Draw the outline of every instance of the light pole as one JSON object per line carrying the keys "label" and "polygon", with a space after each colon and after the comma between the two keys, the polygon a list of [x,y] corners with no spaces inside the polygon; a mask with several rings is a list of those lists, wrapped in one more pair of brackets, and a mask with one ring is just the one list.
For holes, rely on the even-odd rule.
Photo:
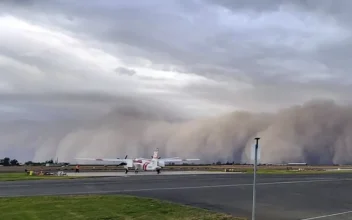
{"label": "light pole", "polygon": [[258,147],[259,139],[261,138],[257,137],[254,139],[256,140],[254,156],[254,168],[253,185],[253,198],[252,215],[252,220],[255,220],[255,216],[256,202],[256,179],[257,163],[257,157]]}

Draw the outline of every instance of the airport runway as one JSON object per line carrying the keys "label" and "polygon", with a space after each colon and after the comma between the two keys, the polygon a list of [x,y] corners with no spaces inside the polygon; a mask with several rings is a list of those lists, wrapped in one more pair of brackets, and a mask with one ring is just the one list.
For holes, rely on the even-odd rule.
{"label": "airport runway", "polygon": [[[210,171],[212,172],[206,171],[162,171],[162,175],[181,175],[200,174],[205,174],[212,175],[225,174],[229,175],[234,174],[238,174],[242,172],[228,172],[224,173],[223,171]],[[108,172],[104,171],[106,172],[84,172],[74,173],[76,172],[67,173],[68,176],[87,176],[94,177],[92,176],[98,177],[98,176],[102,177],[115,176],[121,176],[125,177],[126,176],[124,171],[114,172]],[[156,173],[154,172],[147,172],[141,171],[136,174],[135,175],[134,171],[129,171],[128,175],[127,176],[131,176],[138,175],[138,176],[143,175],[156,175]]]}
{"label": "airport runway", "polygon": [[[246,174],[237,174],[233,175],[225,174],[210,175],[206,174],[171,175],[134,175],[111,177],[96,177],[87,179],[30,181],[12,182],[0,182],[0,196],[4,197],[13,196],[46,195],[93,194],[126,194],[157,198],[227,213],[251,219],[252,195],[252,175]],[[350,189],[352,184],[352,174],[326,174],[310,175],[296,174],[294,175],[258,175],[257,198],[257,220],[264,220],[337,220],[352,219],[352,193]]]}

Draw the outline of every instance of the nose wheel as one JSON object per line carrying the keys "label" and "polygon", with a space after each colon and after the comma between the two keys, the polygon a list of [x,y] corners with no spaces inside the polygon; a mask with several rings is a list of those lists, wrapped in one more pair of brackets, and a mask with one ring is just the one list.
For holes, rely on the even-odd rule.
{"label": "nose wheel", "polygon": [[160,174],[160,169],[157,169],[157,174]]}

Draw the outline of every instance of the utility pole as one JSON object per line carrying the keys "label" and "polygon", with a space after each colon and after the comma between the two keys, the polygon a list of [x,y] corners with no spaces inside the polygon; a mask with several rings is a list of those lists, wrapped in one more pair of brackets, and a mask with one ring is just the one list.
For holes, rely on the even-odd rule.
{"label": "utility pole", "polygon": [[253,185],[253,198],[252,215],[252,220],[255,220],[255,216],[256,202],[256,179],[257,163],[257,159],[258,147],[259,139],[261,138],[257,137],[255,138],[256,142],[254,152],[254,168]]}

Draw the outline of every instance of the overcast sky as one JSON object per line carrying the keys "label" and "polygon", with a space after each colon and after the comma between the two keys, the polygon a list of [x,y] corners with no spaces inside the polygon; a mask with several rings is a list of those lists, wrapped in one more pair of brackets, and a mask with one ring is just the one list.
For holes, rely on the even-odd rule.
{"label": "overcast sky", "polygon": [[[0,7],[0,67],[1,71],[0,90],[2,94],[0,111],[6,114],[14,114],[35,109],[34,103],[48,106],[48,103],[59,105],[80,101],[95,112],[97,99],[106,104],[114,101],[114,97],[127,95],[151,97],[158,100],[167,100],[201,114],[215,114],[237,108],[253,110],[274,110],[279,107],[303,102],[312,98],[332,98],[338,101],[350,101],[349,95],[351,79],[351,38],[350,1],[277,1],[273,0],[257,1],[208,0],[126,1],[119,0],[87,1],[71,1],[67,0],[47,1],[26,0],[28,1],[2,1]],[[38,114],[42,115],[44,110],[42,106]],[[42,98],[50,93],[51,98]]]}
{"label": "overcast sky", "polygon": [[116,105],[132,100],[145,100],[150,99],[189,114],[193,117],[215,115],[239,109],[255,111],[272,111],[283,107],[302,103],[314,98],[324,98],[346,103],[352,102],[351,72],[352,30],[352,2],[348,0],[331,1],[325,0],[296,1],[264,0],[138,0],[134,1],[116,0],[59,0],[53,1],[41,0],[3,0],[0,4],[0,119],[8,122],[22,120],[52,121],[58,119],[83,120],[107,113]]}

